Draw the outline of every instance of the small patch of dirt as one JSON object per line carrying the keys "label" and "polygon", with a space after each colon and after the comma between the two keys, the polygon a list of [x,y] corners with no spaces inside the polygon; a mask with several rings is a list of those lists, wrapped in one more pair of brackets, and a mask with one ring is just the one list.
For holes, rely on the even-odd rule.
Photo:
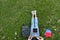
{"label": "small patch of dirt", "polygon": [[16,40],[16,37],[13,38]]}
{"label": "small patch of dirt", "polygon": [[56,30],[56,26],[52,26],[52,27],[54,30],[55,32]]}
{"label": "small patch of dirt", "polygon": [[15,37],[17,34],[17,32],[15,32]]}
{"label": "small patch of dirt", "polygon": [[57,28],[55,27],[57,26],[52,26],[53,29]]}
{"label": "small patch of dirt", "polygon": [[58,23],[60,23],[60,19],[59,18]]}
{"label": "small patch of dirt", "polygon": [[55,29],[54,29],[55,31],[57,30]]}
{"label": "small patch of dirt", "polygon": [[2,40],[5,39],[5,36],[2,36],[1,40],[2,38]]}
{"label": "small patch of dirt", "polygon": [[48,22],[47,20],[47,24],[49,24],[53,21],[52,20],[51,18]]}

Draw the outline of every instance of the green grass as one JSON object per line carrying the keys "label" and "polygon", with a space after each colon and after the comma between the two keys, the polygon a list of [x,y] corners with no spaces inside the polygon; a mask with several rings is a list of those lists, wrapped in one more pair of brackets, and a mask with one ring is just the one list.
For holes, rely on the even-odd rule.
{"label": "green grass", "polygon": [[[39,23],[40,32],[41,36],[42,36],[46,39],[44,40],[60,40],[60,20],[59,22],[60,18],[60,0],[0,0],[0,40],[14,40],[14,38],[17,37],[17,39],[15,40],[27,40],[27,38],[23,38],[21,34],[21,29],[23,24],[28,24],[28,26],[31,21],[31,11],[33,10],[37,10],[37,14]],[[51,29],[53,34],[51,38],[46,38],[44,37],[44,33],[46,28],[47,28]],[[13,33],[17,32],[17,36],[14,36],[16,35]]]}

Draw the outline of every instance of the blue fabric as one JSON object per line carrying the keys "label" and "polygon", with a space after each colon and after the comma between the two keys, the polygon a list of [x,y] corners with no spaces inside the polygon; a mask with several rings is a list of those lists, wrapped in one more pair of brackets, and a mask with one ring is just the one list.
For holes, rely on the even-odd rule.
{"label": "blue fabric", "polygon": [[46,28],[46,32],[51,32],[51,30],[47,29]]}
{"label": "blue fabric", "polygon": [[[35,17],[32,17],[31,22],[31,33],[29,33],[33,36],[39,36],[39,30],[38,25],[38,21],[37,17],[33,18]],[[33,28],[37,28],[38,29],[37,33],[33,33],[35,34],[32,33],[33,29]]]}

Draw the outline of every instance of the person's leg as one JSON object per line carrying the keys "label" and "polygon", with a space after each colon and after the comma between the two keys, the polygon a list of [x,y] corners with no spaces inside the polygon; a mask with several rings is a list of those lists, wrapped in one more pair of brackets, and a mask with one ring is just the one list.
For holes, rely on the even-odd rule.
{"label": "person's leg", "polygon": [[37,36],[39,36],[39,30],[38,23],[38,19],[36,15],[35,16],[35,27],[38,28],[37,31]]}
{"label": "person's leg", "polygon": [[31,24],[31,28],[33,25],[33,28],[35,23],[34,20],[35,22],[35,17],[34,17],[36,14],[36,10],[32,11],[32,17]]}
{"label": "person's leg", "polygon": [[[35,20],[36,14],[36,10],[35,10],[33,11],[32,12],[32,20],[31,25],[32,23],[35,27]],[[36,17],[36,19],[37,19],[37,18]]]}
{"label": "person's leg", "polygon": [[34,20],[34,14],[32,10],[32,14],[31,25],[31,30],[30,34],[32,34],[32,30],[34,26],[34,22],[35,18]]}
{"label": "person's leg", "polygon": [[39,18],[35,17],[35,27],[38,27],[38,19]]}

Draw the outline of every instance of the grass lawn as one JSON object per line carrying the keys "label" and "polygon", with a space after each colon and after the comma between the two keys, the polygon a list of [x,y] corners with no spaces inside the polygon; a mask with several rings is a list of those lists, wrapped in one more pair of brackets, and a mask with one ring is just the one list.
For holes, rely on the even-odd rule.
{"label": "grass lawn", "polygon": [[[21,34],[21,29],[23,24],[28,24],[28,26],[31,21],[31,11],[33,10],[37,10],[37,14],[39,23],[39,27],[41,36],[43,36],[45,40],[60,40],[60,0],[0,0],[0,40],[23,40],[27,40],[27,38],[23,38]],[[44,37],[44,33],[46,28],[51,29],[53,34],[51,38],[46,38]],[[17,31],[17,35],[15,35],[16,33]],[[15,38],[16,36],[16,39]]]}

